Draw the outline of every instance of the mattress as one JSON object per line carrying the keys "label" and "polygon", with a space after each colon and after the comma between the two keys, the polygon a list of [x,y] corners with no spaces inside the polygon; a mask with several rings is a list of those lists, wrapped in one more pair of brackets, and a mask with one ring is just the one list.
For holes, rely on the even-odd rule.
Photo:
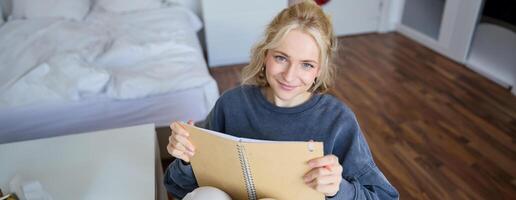
{"label": "mattress", "polygon": [[203,120],[214,104],[219,95],[216,82],[209,74],[196,33],[202,27],[199,19],[190,11],[177,7],[163,8],[121,15],[110,13],[91,13],[84,22],[67,21],[52,19],[8,21],[0,30],[0,120],[0,143],[4,143],[70,134],[149,123],[154,123],[158,126],[167,126],[172,121]]}
{"label": "mattress", "polygon": [[0,112],[0,144],[5,143],[85,132],[150,123],[155,123],[158,127],[163,126],[167,126],[173,121],[185,121],[190,120],[199,121],[204,119],[214,104],[218,96],[218,92],[216,82],[212,81],[198,87],[141,98],[125,100],[116,100],[107,98],[97,99],[92,99],[83,101],[71,102],[65,104],[53,103],[45,105],[39,104],[35,104],[30,106],[5,109]]}
{"label": "mattress", "polygon": [[93,96],[105,96],[115,99],[134,99],[199,86],[211,80],[202,53],[197,43],[196,31],[200,29],[201,23],[197,16],[190,11],[180,7],[167,7],[163,8],[127,13],[93,12],[83,21],[77,21],[49,18],[9,21],[0,30],[0,107],[22,106],[42,102],[65,102],[81,100]]}

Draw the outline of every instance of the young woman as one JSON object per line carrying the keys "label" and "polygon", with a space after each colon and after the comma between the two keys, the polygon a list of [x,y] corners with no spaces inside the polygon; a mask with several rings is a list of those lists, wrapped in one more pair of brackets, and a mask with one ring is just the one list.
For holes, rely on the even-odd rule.
{"label": "young woman", "polygon": [[[291,6],[279,13],[267,27],[264,38],[253,48],[250,64],[242,70],[243,85],[224,93],[219,99],[205,121],[198,126],[240,137],[269,140],[294,141],[307,141],[311,140],[324,142],[325,156],[312,160],[307,164],[312,168],[303,177],[307,185],[323,194],[329,199],[398,199],[398,193],[375,164],[368,146],[352,111],[338,99],[325,93],[331,85],[334,67],[330,62],[336,48],[336,41],[330,20],[318,6],[311,1],[305,1]],[[166,170],[165,179],[167,190],[175,196],[181,198],[198,187],[189,160],[195,153],[195,146],[189,141],[187,132],[176,123],[171,123],[172,132],[167,149],[170,154],[177,158]]]}

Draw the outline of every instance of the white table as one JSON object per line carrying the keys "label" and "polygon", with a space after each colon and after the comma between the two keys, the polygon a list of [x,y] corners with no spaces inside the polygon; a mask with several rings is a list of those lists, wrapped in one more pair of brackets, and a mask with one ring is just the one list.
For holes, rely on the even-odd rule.
{"label": "white table", "polygon": [[155,131],[153,123],[138,126],[87,133],[12,143],[0,145],[0,187],[5,191],[10,180],[17,174],[26,179],[33,180],[38,180],[54,200],[85,199],[166,199],[162,184],[162,175],[160,159]]}

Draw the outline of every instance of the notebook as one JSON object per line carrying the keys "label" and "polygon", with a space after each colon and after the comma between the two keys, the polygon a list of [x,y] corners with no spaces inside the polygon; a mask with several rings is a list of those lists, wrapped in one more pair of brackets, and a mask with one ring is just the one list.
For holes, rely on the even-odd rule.
{"label": "notebook", "polygon": [[182,123],[183,127],[190,133],[190,139],[196,148],[195,154],[191,159],[191,164],[199,186],[212,186],[221,189],[230,195],[232,199],[239,200],[243,199],[256,200],[262,198],[273,198],[279,200],[313,200],[324,199],[324,195],[306,185],[303,180],[303,176],[311,169],[306,163],[311,159],[323,156],[323,142],[295,142],[271,141],[240,138]]}

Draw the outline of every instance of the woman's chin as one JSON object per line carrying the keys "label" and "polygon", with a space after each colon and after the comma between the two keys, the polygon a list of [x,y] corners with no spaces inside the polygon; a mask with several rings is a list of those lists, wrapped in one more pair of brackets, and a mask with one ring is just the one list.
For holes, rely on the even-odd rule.
{"label": "woman's chin", "polygon": [[283,101],[289,101],[293,99],[296,95],[296,91],[294,90],[284,90],[281,86],[279,87],[273,88],[274,96],[275,96]]}

